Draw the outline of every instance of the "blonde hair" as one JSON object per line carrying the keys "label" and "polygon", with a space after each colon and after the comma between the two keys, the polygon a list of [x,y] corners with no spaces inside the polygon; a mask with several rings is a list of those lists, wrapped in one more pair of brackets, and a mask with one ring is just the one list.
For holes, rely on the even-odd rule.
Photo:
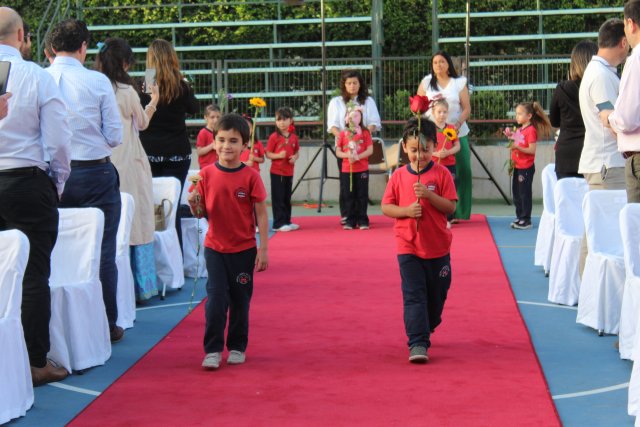
{"label": "blonde hair", "polygon": [[155,68],[156,72],[156,81],[159,91],[159,102],[163,104],[167,104],[175,100],[181,96],[183,90],[181,84],[183,77],[180,72],[178,58],[173,46],[168,41],[160,39],[155,39],[150,45],[147,52],[146,65],[149,68]]}
{"label": "blonde hair", "polygon": [[570,66],[568,76],[569,80],[581,80],[584,74],[584,72],[588,64],[591,60],[593,56],[597,53],[598,49],[597,45],[593,42],[589,40],[582,40],[572,49]]}
{"label": "blonde hair", "polygon": [[449,103],[443,98],[442,98],[434,101],[431,107],[434,111],[437,106],[444,106],[448,111],[449,107]]}
{"label": "blonde hair", "polygon": [[552,127],[549,119],[543,109],[538,103],[534,101],[535,102],[526,102],[517,104],[525,109],[527,113],[532,115],[531,120],[531,124],[534,126],[539,137],[548,138],[552,135]]}

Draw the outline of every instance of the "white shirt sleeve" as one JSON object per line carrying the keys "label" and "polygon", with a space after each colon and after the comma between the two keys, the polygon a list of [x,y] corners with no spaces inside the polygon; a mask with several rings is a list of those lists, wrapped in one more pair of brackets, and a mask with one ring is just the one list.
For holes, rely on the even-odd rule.
{"label": "white shirt sleeve", "polygon": [[100,106],[102,121],[102,133],[108,145],[113,148],[121,144],[122,142],[122,124],[119,110],[113,88],[109,80],[105,76],[100,89],[104,90]]}
{"label": "white shirt sleeve", "polygon": [[630,56],[625,64],[624,73],[620,86],[619,95],[615,104],[615,110],[609,117],[609,121],[613,129],[618,133],[628,134],[637,132],[640,127],[640,117],[638,111],[640,96],[640,78],[638,74],[640,71],[640,55],[636,54]]}
{"label": "white shirt sleeve", "polygon": [[65,183],[69,176],[70,172],[70,142],[72,134],[68,124],[67,115],[67,110],[56,85],[52,77],[48,74],[43,72],[39,76],[40,123],[41,139],[49,157],[50,161],[50,174],[57,188],[59,197],[63,191]]}
{"label": "white shirt sleeve", "polygon": [[334,97],[330,102],[328,107],[327,116],[327,131],[330,132],[331,128],[335,127],[339,130],[343,129],[345,125],[344,120],[344,116],[346,113],[346,109],[342,100],[341,97]]}
{"label": "white shirt sleeve", "polygon": [[381,128],[381,119],[374,99],[370,96],[365,100],[364,111],[364,124],[366,128],[370,125],[375,125],[378,132]]}

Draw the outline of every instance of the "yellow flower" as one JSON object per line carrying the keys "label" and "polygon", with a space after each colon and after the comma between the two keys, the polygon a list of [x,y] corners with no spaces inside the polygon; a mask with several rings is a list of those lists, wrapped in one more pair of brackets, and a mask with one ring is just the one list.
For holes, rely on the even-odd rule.
{"label": "yellow flower", "polygon": [[457,134],[455,130],[455,129],[450,128],[446,128],[442,132],[448,140],[452,141],[456,139],[457,139]]}
{"label": "yellow flower", "polygon": [[256,97],[257,98],[251,98],[249,101],[250,105],[256,108],[262,108],[266,107],[266,103],[264,100],[264,99]]}

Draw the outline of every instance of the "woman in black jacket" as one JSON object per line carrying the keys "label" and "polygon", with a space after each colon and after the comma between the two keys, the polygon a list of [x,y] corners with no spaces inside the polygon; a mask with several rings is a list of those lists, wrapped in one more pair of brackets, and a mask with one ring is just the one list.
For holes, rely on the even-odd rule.
{"label": "woman in black jacket", "polygon": [[569,177],[584,177],[577,172],[584,141],[585,129],[579,105],[579,91],[580,83],[586,67],[593,55],[597,53],[597,45],[591,41],[585,40],[578,43],[572,51],[568,80],[559,82],[553,94],[549,116],[552,126],[561,129],[555,147],[555,171],[558,179]]}
{"label": "woman in black jacket", "polygon": [[[147,52],[146,65],[148,69],[155,69],[159,96],[157,109],[150,122],[148,128],[140,133],[141,141],[149,160],[153,177],[175,177],[180,181],[182,190],[186,179],[191,162],[191,146],[188,136],[185,120],[187,115],[192,115],[198,113],[198,104],[193,92],[180,72],[178,59],[172,44],[164,40],[157,39],[152,42]],[[180,209],[176,218],[176,228],[181,248],[182,244]],[[149,103],[150,97],[145,94],[141,94],[141,101],[144,107]]]}

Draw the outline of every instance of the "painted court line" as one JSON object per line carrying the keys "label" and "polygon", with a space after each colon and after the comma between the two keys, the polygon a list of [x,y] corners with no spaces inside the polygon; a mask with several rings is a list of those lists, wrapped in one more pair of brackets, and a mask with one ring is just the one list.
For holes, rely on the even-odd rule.
{"label": "painted court line", "polygon": [[[147,310],[165,308],[169,307],[182,306],[192,304],[189,302],[185,302],[181,303],[167,304],[148,307],[145,307],[137,308],[136,311],[140,311]],[[203,300],[195,300],[193,301],[194,307]]]}
{"label": "painted court line", "polygon": [[49,383],[49,385],[55,387],[66,390],[84,394],[95,396],[100,396],[101,392],[91,390],[83,388],[73,386],[57,382],[52,382],[54,383]]}
{"label": "painted court line", "polygon": [[521,248],[528,249],[535,248],[535,246],[527,245],[502,245],[500,246],[496,246],[500,249],[507,248]]}
{"label": "painted court line", "polygon": [[527,301],[522,301],[518,300],[517,303],[520,304],[533,305],[547,307],[556,308],[567,309],[577,311],[577,307],[560,305],[558,304],[546,303],[542,303]]}
{"label": "painted court line", "polygon": [[615,391],[628,388],[629,384],[628,382],[612,386],[601,388],[580,392],[564,394],[552,396],[552,399],[556,400],[561,399],[580,397],[587,396]]}

